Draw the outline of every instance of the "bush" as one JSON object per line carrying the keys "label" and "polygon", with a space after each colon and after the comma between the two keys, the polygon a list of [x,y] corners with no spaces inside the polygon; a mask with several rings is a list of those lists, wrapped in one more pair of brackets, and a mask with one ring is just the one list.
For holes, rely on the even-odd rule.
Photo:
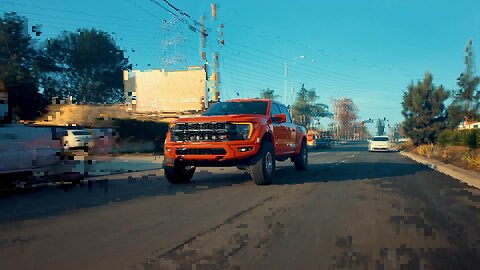
{"label": "bush", "polygon": [[480,130],[476,129],[472,129],[470,130],[445,130],[440,133],[437,140],[437,143],[444,147],[447,146],[467,146],[472,149],[479,148],[480,146]]}
{"label": "bush", "polygon": [[469,147],[471,149],[475,149],[479,147],[480,145],[480,130],[474,129],[473,130],[469,130],[465,137],[465,145]]}
{"label": "bush", "polygon": [[454,131],[450,130],[443,130],[439,135],[437,139],[437,143],[444,147],[446,146],[453,145],[454,145],[453,140]]}

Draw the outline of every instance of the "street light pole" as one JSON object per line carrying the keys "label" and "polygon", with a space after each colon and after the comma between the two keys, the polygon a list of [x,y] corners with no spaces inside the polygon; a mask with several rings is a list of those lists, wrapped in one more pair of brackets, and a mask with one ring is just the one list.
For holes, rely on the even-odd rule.
{"label": "street light pole", "polygon": [[284,86],[284,102],[286,105],[287,101],[287,85],[288,69],[288,64],[285,60],[284,71],[285,75]]}
{"label": "street light pole", "polygon": [[297,57],[296,57],[284,62],[284,71],[285,75],[284,84],[284,100],[285,106],[287,103],[287,88],[288,70],[288,61],[293,61],[293,62],[297,60],[298,59],[303,59],[306,57],[302,55]]}
{"label": "street light pole", "polygon": [[293,104],[294,88],[294,82],[292,78],[292,90],[290,102],[290,115],[293,115]]}

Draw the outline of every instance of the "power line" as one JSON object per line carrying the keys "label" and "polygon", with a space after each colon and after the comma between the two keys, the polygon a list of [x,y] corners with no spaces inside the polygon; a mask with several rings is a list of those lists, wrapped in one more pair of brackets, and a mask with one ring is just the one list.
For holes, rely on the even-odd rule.
{"label": "power line", "polygon": [[[327,86],[341,88],[348,88],[353,90],[348,92],[354,93],[358,93],[359,85],[354,83],[350,83],[345,81],[334,80],[327,78],[319,78],[318,74],[310,73],[311,74],[300,72],[292,72],[296,74],[295,79],[297,81],[308,81],[314,85],[319,84],[319,81],[321,86]],[[254,75],[262,75],[263,78],[271,81],[275,79],[272,78],[278,78],[278,81],[280,81],[284,78],[280,72],[271,74],[272,73],[261,72],[257,71]],[[251,70],[253,66],[258,68],[256,69],[264,70],[264,68],[257,66],[258,62],[247,62],[240,60],[233,60],[237,65],[247,67],[243,70]],[[380,90],[377,90],[378,93],[384,93]],[[230,61],[230,57],[225,57],[226,59]],[[314,76],[318,82],[311,78],[313,78]]]}
{"label": "power line", "polygon": [[[148,0],[151,2],[162,8],[164,10],[168,12],[174,16],[187,26],[191,31],[195,32],[199,32],[206,37],[208,34],[206,30],[204,28],[203,30],[192,25],[185,19],[179,16],[173,11],[169,9],[163,5],[158,1],[154,0]],[[193,19],[187,14],[183,12],[179,9],[175,7],[167,1],[163,0],[165,2],[176,11],[180,13],[183,16],[185,16],[192,20],[196,25],[201,26],[201,24],[197,21]]]}
{"label": "power line", "polygon": [[[5,1],[0,1],[0,3],[2,3],[17,6],[21,6],[26,7],[33,8],[36,10],[47,10],[51,11],[51,10],[63,12],[74,13],[88,16],[98,18],[99,16],[97,15],[79,11],[75,10],[63,9],[46,7],[33,5],[23,4],[13,2]],[[125,17],[120,17],[108,15],[103,15],[100,17],[105,18],[110,18],[125,21]],[[146,22],[148,21],[142,20]]]}

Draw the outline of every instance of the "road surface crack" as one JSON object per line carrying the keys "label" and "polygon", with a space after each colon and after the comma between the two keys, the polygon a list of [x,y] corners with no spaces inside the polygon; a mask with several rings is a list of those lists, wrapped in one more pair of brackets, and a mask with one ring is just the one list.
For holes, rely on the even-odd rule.
{"label": "road surface crack", "polygon": [[[154,255],[153,258],[149,259],[145,262],[141,263],[141,265],[139,269],[157,269],[157,264],[159,260],[165,260],[169,261],[173,260],[175,264],[180,263],[181,265],[180,269],[184,269],[190,261],[196,257],[195,251],[188,247],[195,241],[199,240],[203,237],[216,232],[226,225],[233,224],[235,220],[262,206],[276,197],[275,194],[266,198],[260,202],[252,206],[240,211],[229,217],[222,222],[208,229],[185,240],[173,247],[158,255]],[[230,247],[227,251],[221,248],[213,249],[213,254],[207,258],[202,258],[199,263],[210,261],[217,261],[222,257],[226,257],[231,256],[247,244],[248,240],[245,236],[237,233],[231,237],[228,241]],[[128,269],[136,269],[138,267],[134,266]],[[175,269],[177,268],[170,265]]]}

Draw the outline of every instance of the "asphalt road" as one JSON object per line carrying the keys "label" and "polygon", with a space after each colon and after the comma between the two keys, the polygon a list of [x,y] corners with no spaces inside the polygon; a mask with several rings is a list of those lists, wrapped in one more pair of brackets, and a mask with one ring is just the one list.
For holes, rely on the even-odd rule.
{"label": "asphalt road", "polygon": [[296,172],[290,162],[279,162],[274,185],[264,187],[254,185],[247,174],[234,168],[199,169],[190,185],[172,186],[165,181],[161,170],[113,176],[106,180],[63,189],[51,188],[10,195],[0,198],[0,269],[7,269],[459,269],[478,269],[480,262],[480,191],[411,161],[397,153],[368,153],[365,144],[349,144],[326,151],[310,153],[310,166],[307,172]]}

